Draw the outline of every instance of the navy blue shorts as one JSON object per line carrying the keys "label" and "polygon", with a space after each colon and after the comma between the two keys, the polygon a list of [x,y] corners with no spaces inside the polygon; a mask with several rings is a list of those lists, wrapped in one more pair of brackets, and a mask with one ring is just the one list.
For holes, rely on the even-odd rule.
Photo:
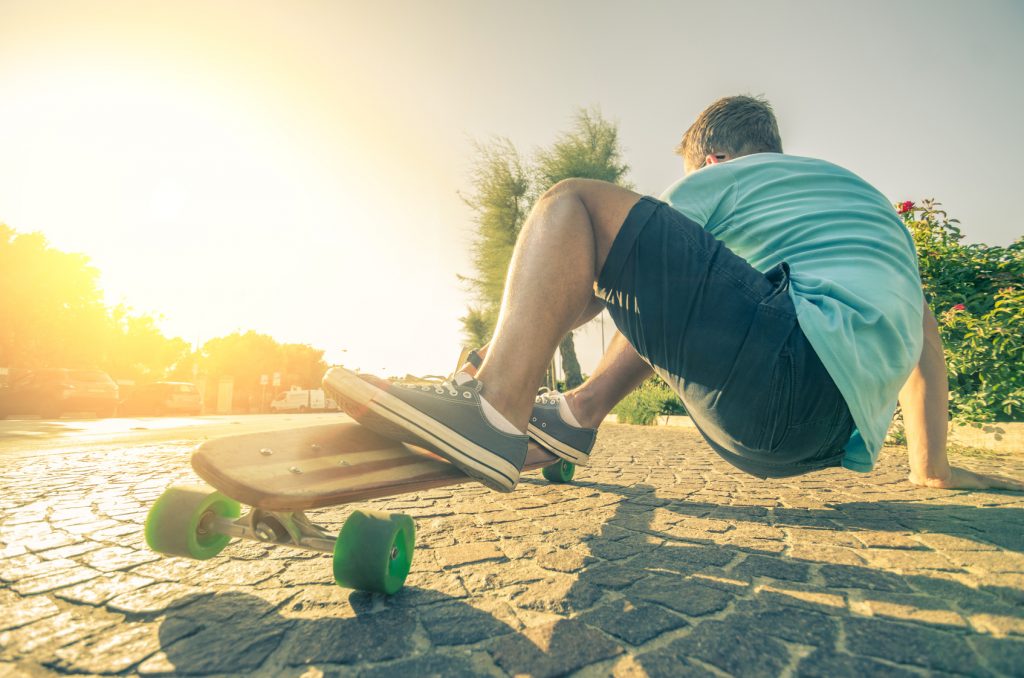
{"label": "navy blue shorts", "polygon": [[616,326],[638,352],[680,397],[695,425],[715,451],[739,469],[759,477],[787,477],[842,464],[843,447],[855,426],[845,401],[800,328],[789,293],[789,266],[784,262],[762,274],[693,221],[663,202],[645,196],[631,210],[614,242],[597,283],[597,295],[603,299]]}

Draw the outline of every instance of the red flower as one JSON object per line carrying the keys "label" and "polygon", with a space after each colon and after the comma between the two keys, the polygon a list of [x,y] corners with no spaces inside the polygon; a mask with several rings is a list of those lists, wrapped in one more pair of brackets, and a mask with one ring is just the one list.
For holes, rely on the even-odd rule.
{"label": "red flower", "polygon": [[914,208],[914,203],[911,201],[905,201],[898,206],[898,214],[904,214],[913,210]]}
{"label": "red flower", "polygon": [[956,311],[961,311],[965,310],[965,305],[963,304],[955,304],[951,309],[951,310]]}

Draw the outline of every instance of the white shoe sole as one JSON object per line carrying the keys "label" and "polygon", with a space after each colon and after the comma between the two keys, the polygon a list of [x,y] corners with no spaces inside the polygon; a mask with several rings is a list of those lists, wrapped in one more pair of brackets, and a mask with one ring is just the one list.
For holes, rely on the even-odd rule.
{"label": "white shoe sole", "polygon": [[520,470],[510,462],[477,444],[398,398],[358,377],[355,373],[343,368],[336,367],[329,370],[323,380],[323,386],[339,402],[351,403],[385,420],[390,424],[423,440],[431,450],[437,452],[469,475],[498,491],[509,492],[514,489],[518,481]]}
{"label": "white shoe sole", "polygon": [[583,453],[563,443],[557,439],[549,435],[540,428],[530,424],[528,427],[528,434],[532,438],[539,444],[549,451],[563,459],[572,463],[583,466],[588,465],[589,461],[589,454]]}

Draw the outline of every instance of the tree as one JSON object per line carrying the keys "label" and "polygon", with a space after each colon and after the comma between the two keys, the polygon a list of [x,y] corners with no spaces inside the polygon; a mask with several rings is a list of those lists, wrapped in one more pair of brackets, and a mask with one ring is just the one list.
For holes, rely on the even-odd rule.
{"label": "tree", "polygon": [[[547,190],[565,178],[592,178],[622,185],[629,166],[621,162],[617,125],[603,119],[596,109],[581,109],[576,115],[572,129],[560,135],[550,148],[539,151],[533,164],[526,169],[517,150],[507,139],[499,139],[488,145],[477,145],[478,157],[469,177],[474,190],[463,200],[475,211],[476,236],[473,246],[474,277],[463,277],[475,294],[475,303],[461,320],[466,338],[478,347],[490,339],[495,326],[509,263],[516,238],[533,203]],[[582,384],[582,375],[575,352],[572,331],[560,343],[559,348],[568,389]]]}
{"label": "tree", "polygon": [[99,274],[84,255],[66,253],[51,247],[41,233],[20,234],[0,223],[0,365],[15,367],[58,367],[96,364],[102,356],[108,319],[97,282]]}
{"label": "tree", "polygon": [[[236,409],[248,409],[262,398],[271,396],[273,392],[260,384],[262,375],[282,374],[282,388],[293,386],[312,388],[318,387],[321,377],[328,367],[323,360],[324,351],[302,344],[280,344],[268,335],[249,331],[243,334],[238,332],[209,340],[201,349],[200,369],[208,378],[208,389],[211,395],[221,377],[231,377],[234,384],[233,394]],[[259,410],[266,404],[260,402]]]}
{"label": "tree", "polygon": [[160,379],[189,349],[182,339],[168,339],[158,329],[153,318],[146,315],[134,315],[124,306],[106,307],[98,284],[99,272],[84,255],[64,252],[50,246],[41,233],[21,234],[0,223],[0,366],[21,368],[60,367],[98,367],[121,379]]}

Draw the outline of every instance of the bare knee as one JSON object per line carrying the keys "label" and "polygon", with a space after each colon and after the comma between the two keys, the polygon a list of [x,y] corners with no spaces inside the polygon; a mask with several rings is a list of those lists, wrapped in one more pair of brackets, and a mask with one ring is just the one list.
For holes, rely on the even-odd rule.
{"label": "bare knee", "polygon": [[604,184],[610,186],[612,185],[605,182],[590,179],[576,178],[568,178],[558,182],[550,188],[542,195],[542,199],[546,199],[573,196],[582,199],[589,189],[593,189],[593,184]]}

